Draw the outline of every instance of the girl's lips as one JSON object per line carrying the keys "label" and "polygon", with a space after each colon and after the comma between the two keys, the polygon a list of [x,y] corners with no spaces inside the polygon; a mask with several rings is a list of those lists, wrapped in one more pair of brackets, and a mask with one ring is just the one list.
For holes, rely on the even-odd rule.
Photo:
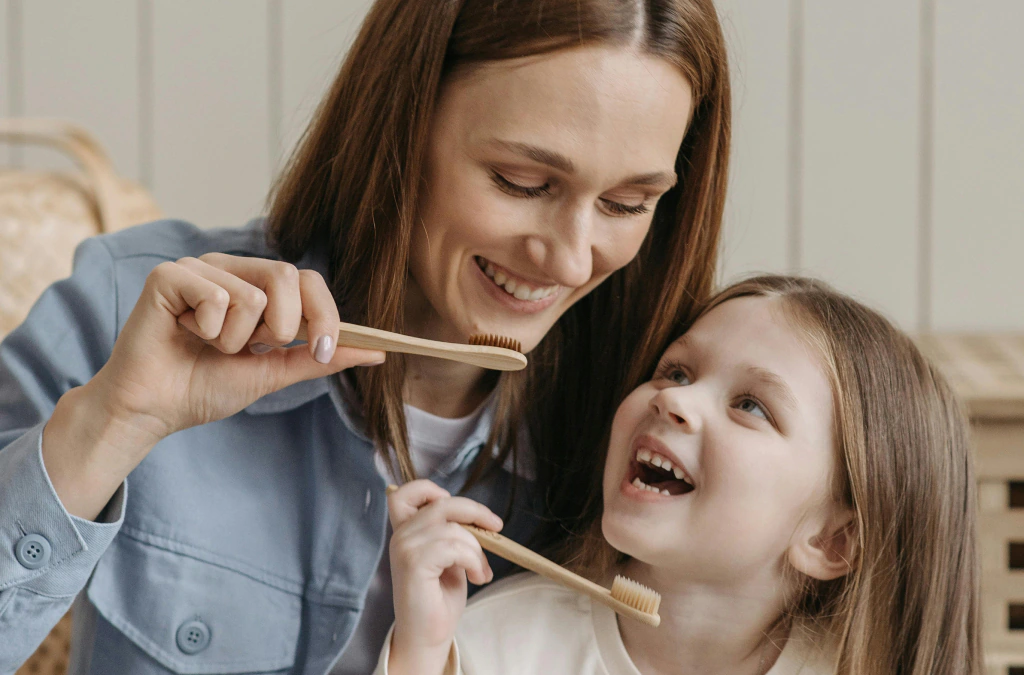
{"label": "girl's lips", "polygon": [[484,288],[485,292],[505,307],[515,312],[523,314],[534,314],[546,310],[554,304],[562,293],[561,289],[546,297],[535,301],[517,299],[495,284],[480,267],[473,258],[471,264],[474,276]]}

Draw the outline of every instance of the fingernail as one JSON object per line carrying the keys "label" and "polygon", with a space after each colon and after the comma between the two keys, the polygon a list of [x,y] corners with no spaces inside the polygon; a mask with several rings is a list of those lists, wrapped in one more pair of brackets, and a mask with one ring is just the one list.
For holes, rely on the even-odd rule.
{"label": "fingernail", "polygon": [[322,364],[326,364],[329,363],[333,354],[333,337],[325,335],[321,337],[317,340],[314,352],[314,357],[316,361]]}
{"label": "fingernail", "polygon": [[261,343],[253,343],[249,345],[250,352],[257,355],[261,355],[267,353],[274,348],[272,346]]}

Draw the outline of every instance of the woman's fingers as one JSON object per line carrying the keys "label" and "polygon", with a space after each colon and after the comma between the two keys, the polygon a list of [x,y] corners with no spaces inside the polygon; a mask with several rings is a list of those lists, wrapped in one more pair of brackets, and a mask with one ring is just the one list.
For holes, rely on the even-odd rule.
{"label": "woman's fingers", "polygon": [[[200,335],[210,344],[225,353],[235,354],[246,346],[264,314],[268,303],[268,296],[262,289],[227,271],[196,258],[183,258],[176,263],[189,272],[218,286],[227,293],[228,301],[226,307],[218,306],[218,310],[223,310],[220,331],[216,336]],[[193,319],[197,325],[202,325],[201,316],[191,315],[187,312],[179,317],[179,322],[191,330]],[[201,310],[197,307],[196,314]]]}
{"label": "woman's fingers", "polygon": [[299,272],[299,284],[302,306],[302,312],[307,321],[307,333],[310,352],[316,361],[323,364],[329,363],[333,357],[336,348],[340,318],[334,298],[322,276],[315,271],[305,270]]}

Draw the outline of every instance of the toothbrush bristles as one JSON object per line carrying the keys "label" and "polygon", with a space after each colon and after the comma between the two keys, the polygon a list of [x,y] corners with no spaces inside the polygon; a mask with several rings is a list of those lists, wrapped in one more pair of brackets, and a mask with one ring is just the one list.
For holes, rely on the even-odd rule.
{"label": "toothbrush bristles", "polygon": [[469,340],[469,344],[475,346],[485,346],[509,349],[518,352],[522,352],[520,341],[509,337],[490,334],[475,334],[470,336]]}
{"label": "toothbrush bristles", "polygon": [[653,615],[657,615],[660,605],[661,598],[660,594],[647,587],[620,575],[616,575],[611,588],[611,596],[641,612]]}

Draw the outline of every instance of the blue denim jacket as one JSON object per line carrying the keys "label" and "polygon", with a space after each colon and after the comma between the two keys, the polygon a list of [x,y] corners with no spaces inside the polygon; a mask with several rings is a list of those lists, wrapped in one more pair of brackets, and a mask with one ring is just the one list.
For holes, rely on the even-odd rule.
{"label": "blue denim jacket", "polygon": [[[246,256],[275,257],[265,244],[262,220],[241,229],[204,231],[180,221],[163,221],[84,241],[76,253],[74,274],[45,291],[26,321],[0,344],[0,673],[12,673],[27,658],[75,599],[72,675],[198,673],[285,673],[323,675],[340,655],[353,632],[385,540],[386,513],[385,484],[373,465],[373,451],[350,393],[339,376],[303,382],[262,398],[231,418],[173,434],[159,443],[123,484],[95,523],[69,515],[52,489],[41,459],[42,430],[61,394],[88,381],[105,363],[150,271],[161,262],[216,251]],[[488,433],[492,416],[488,410],[465,445],[431,477],[448,490],[459,490]],[[503,515],[512,476],[500,470],[467,493]],[[522,488],[506,534],[523,541],[535,523],[526,506],[531,490]],[[308,259],[299,266],[320,267]]]}

